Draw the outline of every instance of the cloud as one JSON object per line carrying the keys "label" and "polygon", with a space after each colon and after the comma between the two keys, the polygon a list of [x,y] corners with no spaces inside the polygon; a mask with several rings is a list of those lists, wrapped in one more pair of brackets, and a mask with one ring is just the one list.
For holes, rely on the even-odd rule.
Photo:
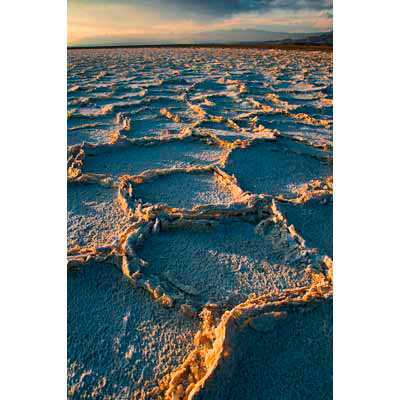
{"label": "cloud", "polygon": [[326,10],[325,16],[329,18],[329,19],[333,19],[333,12],[332,10],[328,10],[327,12]]}
{"label": "cloud", "polygon": [[114,5],[119,4],[135,8],[158,10],[170,14],[178,13],[194,19],[202,19],[205,17],[217,19],[222,19],[231,17],[238,14],[251,12],[260,13],[265,13],[275,10],[296,11],[302,10],[323,11],[328,11],[332,10],[332,0],[68,0],[69,3]]}
{"label": "cloud", "polygon": [[166,35],[171,34],[179,35],[185,33],[191,33],[223,29],[259,29],[286,32],[304,32],[327,31],[332,29],[332,0],[68,0],[68,42],[72,43],[85,37],[124,36],[128,38],[139,35],[150,37],[158,36],[167,39]]}
{"label": "cloud", "polygon": [[261,12],[263,13],[277,9],[290,11],[307,10],[332,10],[332,0],[205,0],[201,1],[197,0],[169,0],[168,2],[160,1],[160,3],[166,3],[179,8],[188,12],[198,13],[219,18],[225,18],[236,14],[252,12]]}

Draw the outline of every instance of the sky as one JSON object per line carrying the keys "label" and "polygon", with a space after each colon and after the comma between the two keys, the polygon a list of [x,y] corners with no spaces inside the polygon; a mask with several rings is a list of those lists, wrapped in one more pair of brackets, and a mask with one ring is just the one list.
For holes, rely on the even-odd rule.
{"label": "sky", "polygon": [[162,39],[178,42],[187,39],[188,35],[199,32],[232,29],[260,29],[269,31],[297,33],[308,32],[326,32],[332,30],[332,0],[68,0],[68,45],[75,45],[91,43],[96,44],[110,44],[114,42],[134,41],[141,42],[156,42]]}

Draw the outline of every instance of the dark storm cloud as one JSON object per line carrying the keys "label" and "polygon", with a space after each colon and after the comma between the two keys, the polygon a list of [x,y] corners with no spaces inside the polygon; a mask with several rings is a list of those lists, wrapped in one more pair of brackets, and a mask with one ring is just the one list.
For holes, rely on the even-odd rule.
{"label": "dark storm cloud", "polygon": [[185,11],[199,12],[199,13],[216,17],[227,17],[236,14],[247,12],[266,12],[277,9],[290,11],[305,10],[332,10],[332,0],[201,0],[170,0],[168,1],[157,1],[160,3],[167,5],[176,6]]}
{"label": "dark storm cloud", "polygon": [[301,10],[327,11],[332,9],[332,0],[68,0],[69,3],[94,4],[112,5],[113,4],[122,4],[135,7],[147,8],[157,10],[163,10],[183,15],[189,15],[194,18],[198,17],[207,16],[213,18],[226,18],[236,14],[251,12],[259,12],[265,13],[274,10],[296,11]]}

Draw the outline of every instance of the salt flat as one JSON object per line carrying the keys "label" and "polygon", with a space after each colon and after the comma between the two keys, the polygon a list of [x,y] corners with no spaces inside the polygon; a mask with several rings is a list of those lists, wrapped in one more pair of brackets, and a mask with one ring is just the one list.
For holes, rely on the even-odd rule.
{"label": "salt flat", "polygon": [[331,53],[256,49],[180,48],[68,50],[68,399],[261,399],[330,398],[332,394],[332,157],[333,153],[332,118],[332,57]]}

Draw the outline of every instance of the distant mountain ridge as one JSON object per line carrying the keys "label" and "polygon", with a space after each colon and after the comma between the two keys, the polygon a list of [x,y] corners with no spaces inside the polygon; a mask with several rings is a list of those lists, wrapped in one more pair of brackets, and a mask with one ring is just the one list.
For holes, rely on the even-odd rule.
{"label": "distant mountain ridge", "polygon": [[332,44],[332,32],[299,33],[275,32],[257,29],[231,29],[229,30],[219,30],[180,35],[179,36],[172,33],[167,34],[162,37],[155,36],[151,37],[142,35],[130,36],[99,36],[79,40],[70,44],[71,47],[76,46],[112,46],[135,45],[149,45],[182,44],[230,44],[253,43],[267,43],[271,42],[278,43],[292,43],[303,42],[313,44]]}
{"label": "distant mountain ridge", "polygon": [[236,43],[259,42],[285,40],[297,40],[306,38],[312,36],[321,35],[321,32],[315,33],[298,33],[276,32],[252,29],[234,29],[230,30],[219,30],[207,32],[202,32],[190,35],[186,39],[195,44],[200,43],[218,43],[225,44]]}
{"label": "distant mountain ridge", "polygon": [[297,44],[318,45],[322,44],[329,45],[333,45],[333,31],[317,35],[314,35],[302,38],[294,39],[289,39],[281,40],[277,42],[273,42],[275,43],[284,44]]}

